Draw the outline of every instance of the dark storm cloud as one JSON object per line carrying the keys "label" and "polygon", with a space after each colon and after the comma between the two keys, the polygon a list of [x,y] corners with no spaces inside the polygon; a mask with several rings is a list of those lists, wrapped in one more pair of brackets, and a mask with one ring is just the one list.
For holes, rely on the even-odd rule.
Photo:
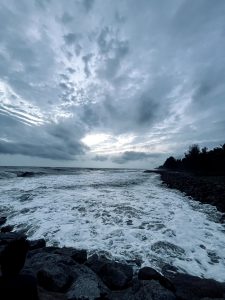
{"label": "dark storm cloud", "polygon": [[93,8],[94,2],[96,0],[83,0],[83,3],[86,10],[88,12]]}
{"label": "dark storm cloud", "polygon": [[65,24],[72,22],[73,18],[73,16],[66,12],[64,13],[63,14],[61,18],[61,21]]}
{"label": "dark storm cloud", "polygon": [[100,155],[96,155],[93,159],[94,161],[98,161],[103,162],[108,160],[108,156]]}
{"label": "dark storm cloud", "polygon": [[143,160],[147,161],[148,159],[152,159],[157,158],[157,159],[162,155],[159,153],[150,153],[152,154],[142,152],[128,151],[127,151],[122,154],[116,157],[112,158],[113,163],[122,164],[126,163],[130,161],[136,161]]}
{"label": "dark storm cloud", "polygon": [[88,54],[82,57],[82,59],[84,63],[84,71],[86,75],[86,77],[89,77],[91,74],[89,66],[89,61],[90,63],[92,56],[93,58],[93,54],[91,53]]}
{"label": "dark storm cloud", "polygon": [[56,160],[75,160],[77,155],[84,154],[88,148],[83,143],[79,142],[79,138],[82,134],[82,130],[78,127],[67,123],[47,125],[39,127],[27,127],[26,124],[22,123],[17,120],[10,120],[10,117],[6,116],[1,116],[1,127],[5,133],[5,136],[8,137],[10,132],[10,140],[0,140],[0,154],[18,154],[51,159]]}
{"label": "dark storm cloud", "polygon": [[71,33],[67,33],[69,34],[64,35],[64,39],[67,44],[70,45],[74,44],[77,40],[77,34]]}
{"label": "dark storm cloud", "polygon": [[[224,117],[225,113],[224,99],[225,91],[225,42],[224,38],[225,18],[225,0],[174,0],[170,1],[136,0],[111,1],[91,0],[64,1],[34,0],[28,1],[2,0],[0,6],[0,100],[0,129],[1,153],[12,153],[58,159],[71,159],[83,153],[87,159],[92,159],[93,154],[89,153],[81,141],[85,136],[96,133],[109,135],[106,145],[101,141],[95,151],[96,159],[111,156],[116,163],[137,162],[160,160],[160,156],[150,159],[151,151],[164,154],[183,153],[189,144],[212,145],[223,142],[225,129]],[[114,155],[112,145],[118,140]],[[121,152],[120,158],[115,156],[117,152]],[[90,144],[94,142],[92,136]],[[105,163],[110,163],[110,158]]]}

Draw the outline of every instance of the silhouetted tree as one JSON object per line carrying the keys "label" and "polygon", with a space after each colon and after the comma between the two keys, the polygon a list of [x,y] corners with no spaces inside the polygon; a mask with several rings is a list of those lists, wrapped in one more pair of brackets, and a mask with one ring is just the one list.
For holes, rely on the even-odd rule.
{"label": "silhouetted tree", "polygon": [[188,152],[184,153],[184,158],[180,159],[176,159],[172,156],[168,158],[165,162],[162,167],[165,168],[175,170],[185,170],[199,173],[210,174],[215,174],[220,175],[225,174],[225,144],[221,145],[209,151],[206,147],[202,148],[201,151],[197,144],[195,144],[190,146]]}

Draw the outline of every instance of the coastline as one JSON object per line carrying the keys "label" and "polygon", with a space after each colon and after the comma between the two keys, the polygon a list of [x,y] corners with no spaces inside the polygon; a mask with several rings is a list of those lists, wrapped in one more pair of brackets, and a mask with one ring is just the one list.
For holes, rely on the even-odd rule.
{"label": "coastline", "polygon": [[[225,283],[218,282],[212,279],[203,279],[192,275],[179,273],[174,267],[168,265],[164,269],[161,274],[150,267],[140,268],[136,273],[130,264],[111,260],[101,255],[94,254],[88,258],[87,251],[73,248],[47,247],[44,239],[34,241],[29,241],[29,249],[25,265],[22,274],[30,274],[37,279],[40,300],[51,300],[55,299],[62,300],[145,300],[173,300],[177,299],[181,300],[218,299],[224,299],[225,291]],[[24,234],[17,232],[0,232],[0,254],[4,247],[12,241],[18,239],[28,239]]]}
{"label": "coastline", "polygon": [[162,182],[168,186],[169,188],[176,189],[184,193],[189,196],[198,201],[216,206],[216,207],[220,212],[225,213],[225,176],[213,176],[195,175],[191,173],[179,171],[174,171],[163,169],[157,169],[155,170],[146,170],[145,173],[155,173],[160,174]]}

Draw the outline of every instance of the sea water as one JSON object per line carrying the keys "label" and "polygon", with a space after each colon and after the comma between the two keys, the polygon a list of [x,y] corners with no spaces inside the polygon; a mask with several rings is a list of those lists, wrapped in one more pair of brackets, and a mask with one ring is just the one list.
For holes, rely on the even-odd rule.
{"label": "sea water", "polygon": [[[168,189],[161,181],[159,175],[152,173],[145,173],[141,170],[54,168],[6,168],[0,167],[0,210],[8,216],[7,224],[15,225],[15,230],[24,230],[30,239],[44,238],[48,245],[61,246],[69,246],[81,249],[87,249],[89,254],[96,253],[102,253],[117,260],[134,261],[140,262],[142,266],[152,266],[160,271],[167,264],[177,267],[180,271],[206,278],[211,278],[221,281],[225,281],[225,226],[219,222],[221,215],[215,207],[195,201],[176,190]],[[27,171],[32,172],[26,177],[18,177]]]}

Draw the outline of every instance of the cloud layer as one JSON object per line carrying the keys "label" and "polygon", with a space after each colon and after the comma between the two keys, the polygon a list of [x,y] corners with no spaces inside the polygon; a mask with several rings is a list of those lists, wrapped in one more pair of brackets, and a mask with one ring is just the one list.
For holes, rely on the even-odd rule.
{"label": "cloud layer", "polygon": [[225,122],[225,83],[225,39],[225,2],[221,0],[174,0],[170,1],[128,0],[71,0],[63,1],[41,0],[2,0],[0,4],[0,92],[0,163],[10,164],[9,154],[13,156],[22,155],[24,165],[30,157],[44,159],[47,165],[62,164],[69,160],[71,165],[116,166],[146,167],[146,162],[152,167],[161,164],[164,158],[171,154],[180,155],[190,144],[198,143],[202,146],[214,146],[224,142]]}

